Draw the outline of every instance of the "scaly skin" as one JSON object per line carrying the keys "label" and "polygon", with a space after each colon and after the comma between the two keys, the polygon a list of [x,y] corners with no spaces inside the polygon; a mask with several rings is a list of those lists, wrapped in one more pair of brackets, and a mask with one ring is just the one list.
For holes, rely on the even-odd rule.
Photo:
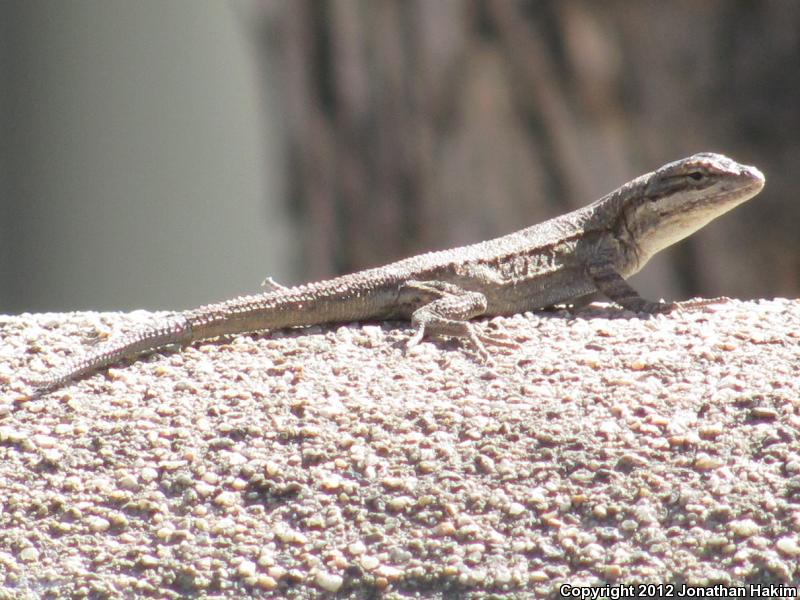
{"label": "scaly skin", "polygon": [[573,301],[598,290],[623,307],[638,312],[652,313],[669,311],[671,304],[646,301],[625,280],[642,268],[655,253],[684,238],[717,217],[756,195],[765,183],[760,171],[718,154],[702,153],[669,164],[635,179],[588,206],[515,233],[473,245],[419,255],[384,266],[288,289],[271,282],[269,291],[174,314],[164,325],[141,330],[121,339],[109,341],[52,374],[25,380],[39,393],[50,391],[109,365],[166,346],[246,332],[362,320],[410,319],[416,330],[408,345],[416,344],[427,334],[456,336],[466,338],[483,358],[489,355],[483,343],[511,345],[508,341],[480,333],[469,321],[478,316],[507,315]]}

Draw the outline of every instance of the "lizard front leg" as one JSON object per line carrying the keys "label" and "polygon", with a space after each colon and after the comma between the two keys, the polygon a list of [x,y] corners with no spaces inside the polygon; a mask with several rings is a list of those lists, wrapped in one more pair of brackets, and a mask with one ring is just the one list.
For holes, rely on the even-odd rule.
{"label": "lizard front leg", "polygon": [[676,306],[672,303],[658,302],[649,301],[641,297],[635,289],[618,273],[610,262],[603,262],[596,265],[587,266],[587,273],[598,289],[610,299],[625,308],[634,312],[641,312],[651,314],[656,314],[669,312]]}
{"label": "lizard front leg", "polygon": [[409,281],[403,287],[403,292],[411,292],[419,295],[424,304],[412,312],[411,321],[416,330],[407,343],[407,348],[412,347],[420,342],[425,335],[449,336],[467,339],[479,355],[486,361],[489,356],[484,344],[489,344],[516,347],[515,343],[493,336],[486,335],[477,330],[468,320],[486,313],[487,300],[483,293],[463,289],[453,284],[439,281]]}

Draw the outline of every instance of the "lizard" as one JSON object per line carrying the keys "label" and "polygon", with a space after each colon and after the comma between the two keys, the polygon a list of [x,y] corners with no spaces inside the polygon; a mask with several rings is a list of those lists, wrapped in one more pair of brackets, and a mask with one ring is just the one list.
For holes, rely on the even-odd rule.
{"label": "lizard", "polygon": [[467,246],[421,254],[383,266],[288,288],[267,278],[264,292],[175,313],[160,323],[108,341],[78,357],[53,373],[25,379],[38,396],[125,359],[174,345],[187,345],[202,340],[244,333],[324,324],[374,320],[410,320],[414,331],[405,346],[416,345],[427,335],[463,338],[485,360],[488,356],[486,345],[516,345],[503,336],[486,334],[470,320],[543,309],[565,303],[573,303],[599,292],[626,310],[648,314],[670,312],[677,304],[643,299],[625,279],[639,271],[654,254],[686,237],[729,210],[755,196],[764,187],[764,176],[756,167],[743,165],[721,154],[704,152],[676,161],[634,179],[587,206],[504,236]]}

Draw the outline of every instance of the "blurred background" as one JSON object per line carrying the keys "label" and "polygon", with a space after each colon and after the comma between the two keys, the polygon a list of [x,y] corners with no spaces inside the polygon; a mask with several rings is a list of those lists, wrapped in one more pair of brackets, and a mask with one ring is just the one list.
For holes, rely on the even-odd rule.
{"label": "blurred background", "polygon": [[374,266],[418,252],[474,242],[509,232],[584,205],[639,174],[698,151],[719,151],[765,171],[766,191],[657,258],[633,282],[645,296],[671,299],[723,295],[745,298],[800,295],[800,203],[797,198],[800,158],[800,2],[789,0],[628,1],[550,0],[0,0],[0,312],[185,308],[258,290],[265,276],[290,284]]}

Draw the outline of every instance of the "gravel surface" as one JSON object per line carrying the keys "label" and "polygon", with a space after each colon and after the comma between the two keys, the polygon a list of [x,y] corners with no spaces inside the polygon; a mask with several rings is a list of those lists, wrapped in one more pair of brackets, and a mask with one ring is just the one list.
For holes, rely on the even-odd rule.
{"label": "gravel surface", "polygon": [[494,351],[493,364],[483,364],[455,341],[427,342],[404,353],[401,343],[411,335],[408,323],[360,324],[238,337],[159,354],[116,367],[27,403],[17,373],[48,370],[93,343],[159,317],[153,314],[43,314],[0,318],[0,587],[0,598],[209,597],[380,597],[528,597],[552,595],[562,585],[614,585],[646,582],[703,585],[760,583],[799,585],[800,569],[800,301],[774,300],[754,302],[733,301],[648,319],[598,304],[576,317],[563,312],[528,314],[482,322],[481,327],[506,331],[521,347]]}

